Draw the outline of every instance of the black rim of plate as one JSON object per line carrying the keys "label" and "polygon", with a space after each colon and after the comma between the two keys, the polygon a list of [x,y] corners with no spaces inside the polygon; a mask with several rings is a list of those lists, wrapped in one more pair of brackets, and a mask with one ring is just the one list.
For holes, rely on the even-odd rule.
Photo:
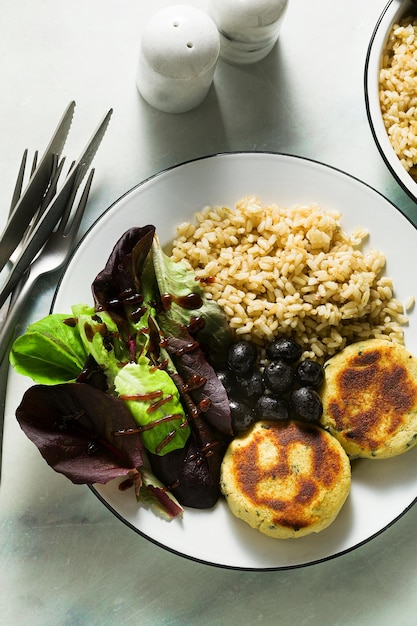
{"label": "black rim of plate", "polygon": [[[310,158],[287,153],[267,151],[232,151],[215,153],[190,159],[168,167],[143,180],[123,194],[106,209],[92,224],[85,233],[74,249],[59,279],[52,301],[50,312],[53,311],[56,299],[66,272],[76,252],[83,244],[85,239],[100,221],[126,197],[137,189],[170,171],[184,167],[195,162],[219,158],[230,158],[247,155],[251,156],[262,155],[282,157],[310,163],[316,166],[322,167],[342,175],[369,189],[389,204],[417,231],[417,228],[408,216],[401,211],[395,204],[370,185],[356,177],[338,168]],[[401,513],[382,528],[365,539],[339,552],[307,562],[290,565],[264,567],[236,566],[208,561],[182,552],[164,544],[151,537],[126,520],[117,510],[112,507],[93,485],[87,485],[96,498],[118,519],[129,528],[151,543],[173,554],[198,563],[218,568],[239,571],[257,571],[261,572],[274,571],[284,571],[309,567],[335,559],[347,554],[365,545],[376,538],[391,527],[407,513],[417,503],[417,495]]]}
{"label": "black rim of plate", "polygon": [[[373,47],[375,39],[383,22],[387,12],[395,0],[390,0],[385,7],[382,12],[373,31],[367,51],[364,69],[364,91],[366,111],[368,120],[373,138],[379,152],[383,160],[389,171],[406,194],[415,202],[417,202],[417,196],[410,190],[391,164],[380,143],[377,132],[376,132],[370,105],[369,96],[369,91],[368,87],[369,83],[369,66],[371,57],[373,53]],[[397,158],[394,150],[392,147],[392,154]],[[399,166],[401,164],[398,158]],[[403,172],[407,173],[405,168]]]}

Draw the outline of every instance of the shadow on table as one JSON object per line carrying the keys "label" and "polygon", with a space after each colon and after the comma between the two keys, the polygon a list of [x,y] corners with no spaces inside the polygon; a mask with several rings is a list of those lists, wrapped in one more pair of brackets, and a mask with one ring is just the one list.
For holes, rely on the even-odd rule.
{"label": "shadow on table", "polygon": [[295,118],[292,105],[293,78],[287,71],[285,61],[278,45],[263,61],[253,65],[234,66],[219,60],[212,87],[203,103],[191,111],[180,114],[170,114],[159,111],[147,104],[138,93],[138,104],[141,108],[141,115],[145,121],[144,133],[148,152],[159,156],[159,165],[164,154],[165,167],[205,155],[231,151],[265,151],[292,152],[291,147],[301,145],[304,140],[304,134],[300,126],[300,120]]}

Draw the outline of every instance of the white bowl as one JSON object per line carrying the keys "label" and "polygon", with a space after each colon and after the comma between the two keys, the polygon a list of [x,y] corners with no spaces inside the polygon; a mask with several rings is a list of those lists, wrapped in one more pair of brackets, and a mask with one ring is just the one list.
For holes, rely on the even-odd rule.
{"label": "white bowl", "polygon": [[[392,204],[369,186],[340,171],[316,162],[292,155],[253,152],[213,155],[178,165],[146,180],[127,193],[101,216],[82,240],[65,271],[54,300],[53,312],[69,314],[73,303],[91,301],[91,281],[104,265],[117,239],[131,226],[155,225],[162,245],[167,245],[175,237],[177,224],[193,219],[193,214],[208,205],[233,206],[242,196],[255,195],[265,204],[277,203],[287,207],[316,202],[325,210],[336,210],[342,214],[341,223],[343,229],[350,233],[359,225],[370,233],[363,250],[382,250],[387,258],[386,275],[393,279],[396,299],[404,303],[417,293],[417,284],[409,279],[408,268],[417,266],[416,227]],[[98,498],[127,526],[156,544],[182,556],[204,563],[233,569],[254,570],[279,570],[309,565],[336,557],[362,545],[389,527],[417,501],[417,447],[393,459],[376,461],[359,460],[355,463],[350,496],[335,522],[322,532],[297,539],[281,541],[263,535],[232,515],[223,498],[211,509],[200,510],[187,508],[182,519],[168,523],[145,507],[139,507],[131,491],[120,491],[118,479],[92,488]],[[406,346],[417,355],[417,306],[408,313],[409,323],[404,329]],[[14,389],[14,395],[21,397],[26,380],[21,376],[20,386]]]}
{"label": "white bowl", "polygon": [[376,25],[368,48],[365,66],[365,101],[368,118],[374,139],[382,157],[392,174],[404,190],[413,200],[417,202],[417,183],[404,168],[396,154],[391,144],[383,122],[380,104],[378,84],[382,58],[382,53],[393,24],[398,22],[401,18],[411,14],[417,16],[417,6],[409,0],[390,0],[384,9]]}

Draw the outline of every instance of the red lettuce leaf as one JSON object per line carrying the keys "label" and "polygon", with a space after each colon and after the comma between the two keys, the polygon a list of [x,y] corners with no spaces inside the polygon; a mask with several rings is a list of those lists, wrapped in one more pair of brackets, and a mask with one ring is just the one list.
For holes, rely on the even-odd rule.
{"label": "red lettuce leaf", "polygon": [[67,383],[50,386],[46,385],[35,385],[27,390],[16,412],[17,419],[22,429],[28,437],[38,448],[43,457],[52,468],[68,477],[75,484],[106,483],[115,478],[128,475],[129,471],[142,465],[142,444],[139,434],[121,435],[117,433],[132,429],[137,431],[136,423],[128,410],[120,400],[84,383]]}
{"label": "red lettuce leaf", "polygon": [[143,300],[141,292],[140,279],[147,257],[151,248],[155,232],[155,227],[151,225],[132,228],[125,232],[115,245],[104,268],[95,278],[92,285],[92,290],[96,308],[107,310],[122,332],[129,319],[135,323],[142,313],[142,306]]}
{"label": "red lettuce leaf", "polygon": [[191,433],[183,449],[173,451],[163,456],[152,454],[148,455],[152,471],[162,483],[168,486],[171,492],[183,506],[200,509],[210,508],[216,504],[220,494],[220,470],[226,446],[226,441],[220,434],[216,432],[198,415],[190,423]]}
{"label": "red lettuce leaf", "polygon": [[204,419],[223,435],[232,435],[232,429],[230,405],[226,390],[218,378],[213,368],[207,361],[199,344],[190,334],[188,330],[167,317],[161,316],[159,320],[164,334],[163,345],[171,357],[179,374],[182,378],[193,401],[199,411],[203,413]]}
{"label": "red lettuce leaf", "polygon": [[224,451],[223,443],[219,442],[217,450],[213,450],[213,456],[204,455],[196,433],[192,432],[184,448],[169,453],[163,456],[150,454],[149,459],[153,473],[165,484],[169,486],[171,492],[183,506],[199,509],[205,509],[213,507],[218,500],[220,493],[219,483],[220,479],[220,469]]}

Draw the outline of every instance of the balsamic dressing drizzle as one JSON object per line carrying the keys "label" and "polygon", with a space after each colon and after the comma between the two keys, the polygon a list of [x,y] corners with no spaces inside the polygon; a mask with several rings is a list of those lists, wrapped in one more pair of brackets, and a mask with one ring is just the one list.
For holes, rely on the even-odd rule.
{"label": "balsamic dressing drizzle", "polygon": [[163,395],[163,390],[154,390],[156,391],[149,392],[145,394],[122,394],[118,397],[122,400],[129,401],[149,401],[154,399],[159,398]]}
{"label": "balsamic dressing drizzle", "polygon": [[73,317],[69,318],[67,318],[63,320],[63,323],[68,326],[74,328],[77,324],[77,319]]}
{"label": "balsamic dressing drizzle", "polygon": [[173,395],[172,394],[168,394],[168,395],[151,404],[147,409],[147,413],[151,413],[159,409],[160,407],[169,402],[173,399]]}
{"label": "balsamic dressing drizzle", "polygon": [[195,277],[195,281],[200,283],[203,284],[211,284],[215,282],[215,277],[213,276],[209,276],[207,277]]}
{"label": "balsamic dressing drizzle", "polygon": [[185,463],[189,462],[196,461],[197,465],[201,465],[204,461],[204,459],[213,456],[214,452],[213,448],[220,445],[221,441],[212,441],[214,442],[209,442],[204,445],[197,453],[191,454],[185,459]]}
{"label": "balsamic dressing drizzle", "polygon": [[165,415],[144,425],[141,425],[136,428],[131,428],[118,430],[113,432],[113,436],[117,437],[119,436],[132,435],[146,431],[151,429],[159,425],[159,424],[175,420],[181,420],[183,416],[182,414],[175,414],[171,414]]}
{"label": "balsamic dressing drizzle", "polygon": [[160,453],[164,447],[170,443],[175,436],[177,431],[173,430],[168,433],[168,434],[161,442],[156,448],[156,453]]}
{"label": "balsamic dressing drizzle", "polygon": [[127,479],[126,479],[119,484],[118,489],[123,492],[126,491],[132,487],[134,483],[133,479],[129,478]]}
{"label": "balsamic dressing drizzle", "polygon": [[184,326],[184,329],[188,331],[191,335],[194,335],[204,328],[205,324],[205,319],[201,316],[192,316],[191,315],[190,320],[188,325]]}
{"label": "balsamic dressing drizzle", "polygon": [[165,310],[169,310],[172,303],[174,303],[183,308],[188,310],[192,310],[201,308],[203,304],[203,299],[201,295],[195,292],[191,292],[184,296],[175,296],[171,294],[167,293],[161,295],[162,304]]}
{"label": "balsamic dressing drizzle", "polygon": [[119,294],[117,297],[107,300],[106,305],[107,309],[112,309],[121,310],[124,306],[135,307],[128,314],[130,319],[134,323],[138,322],[145,313],[147,309],[147,307],[143,305],[143,295],[139,293],[132,288],[128,288]]}

